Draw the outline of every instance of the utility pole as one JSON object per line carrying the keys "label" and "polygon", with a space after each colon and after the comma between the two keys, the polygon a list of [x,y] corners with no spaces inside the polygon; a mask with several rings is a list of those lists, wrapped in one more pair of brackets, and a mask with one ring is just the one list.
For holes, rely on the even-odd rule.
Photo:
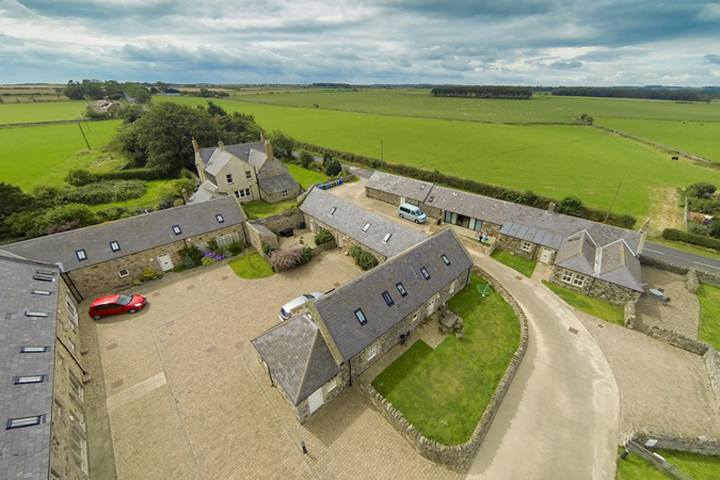
{"label": "utility pole", "polygon": [[384,169],[383,149],[383,142],[382,140],[380,141],[381,147],[381,169]]}
{"label": "utility pole", "polygon": [[88,150],[92,149],[91,148],[84,132],[80,123],[79,121],[78,124],[78,125],[81,131],[83,137],[87,146]]}
{"label": "utility pole", "polygon": [[621,181],[616,192],[616,193],[604,220],[603,223],[607,222],[607,220],[610,214],[612,207],[613,207],[618,195],[623,182],[624,181]]}

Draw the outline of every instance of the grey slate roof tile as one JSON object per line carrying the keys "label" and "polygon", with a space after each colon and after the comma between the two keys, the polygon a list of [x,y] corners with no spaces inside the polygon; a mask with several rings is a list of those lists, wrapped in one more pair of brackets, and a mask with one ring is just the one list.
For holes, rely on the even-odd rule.
{"label": "grey slate roof tile", "polygon": [[[224,150],[234,156],[246,162],[253,164],[256,168],[260,168],[260,167],[266,158],[264,144],[261,142],[253,142],[253,143],[230,145],[224,146]],[[200,155],[204,163],[207,165],[215,151],[222,151],[217,147],[208,147],[200,149]],[[262,159],[256,155],[251,155],[251,151],[262,154]],[[251,162],[251,156],[253,157]]]}
{"label": "grey slate roof tile", "polygon": [[[427,238],[427,236],[413,229],[389,220],[371,211],[343,200],[336,196],[314,187],[306,196],[301,206],[300,210],[388,258],[397,255]],[[364,225],[370,224],[366,232],[362,232]],[[387,242],[383,241],[388,233],[390,237]]]}
{"label": "grey slate roof tile", "polygon": [[282,174],[271,177],[262,178],[258,178],[258,183],[261,189],[268,195],[284,191],[292,190],[298,187],[298,183],[294,179],[291,174],[287,173],[286,174]]}
{"label": "grey slate roof tile", "polygon": [[[344,360],[348,360],[357,354],[449,284],[463,272],[472,267],[472,261],[451,229],[445,229],[401,254],[365,273],[315,301],[315,305]],[[360,324],[354,313],[356,309],[361,309],[368,322],[364,325]],[[389,307],[381,295],[385,290],[389,293],[394,303]],[[403,298],[395,285],[400,282],[408,293]],[[427,281],[420,272],[420,267],[425,267],[431,276]],[[440,257],[443,253],[451,260],[448,267]]]}
{"label": "grey slate roof tile", "polygon": [[[154,212],[116,221],[15,243],[3,246],[4,250],[23,257],[50,263],[60,262],[64,271],[71,271],[104,262],[108,260],[143,251],[172,242],[185,239],[244,222],[246,218],[233,197],[223,197],[202,202]],[[88,259],[79,261],[75,252],[81,249],[85,250]],[[120,243],[120,251],[113,252],[110,247],[112,240]],[[174,224],[180,226],[182,234],[176,235],[173,231]],[[215,217],[220,213],[225,221],[220,224]]]}
{"label": "grey slate roof tile", "polygon": [[383,172],[375,171],[366,184],[366,188],[368,188],[390,193],[420,202],[424,202],[428,197],[434,185],[431,183],[400,176],[389,174]]}
{"label": "grey slate roof tile", "polygon": [[268,366],[278,382],[290,399],[297,405],[338,374],[340,371],[317,326],[306,315],[302,315],[280,324],[251,341],[263,360]]}
{"label": "grey slate roof tile", "polygon": [[553,233],[549,231],[512,222],[505,222],[501,228],[500,233],[505,235],[552,248],[556,250],[564,243],[565,236]]}

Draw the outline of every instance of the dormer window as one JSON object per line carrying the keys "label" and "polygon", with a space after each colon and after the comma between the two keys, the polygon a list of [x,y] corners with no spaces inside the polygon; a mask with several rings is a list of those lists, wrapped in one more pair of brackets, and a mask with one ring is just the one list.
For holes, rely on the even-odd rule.
{"label": "dormer window", "polygon": [[384,236],[384,237],[382,241],[383,243],[387,243],[390,238],[391,238],[392,234],[388,233]]}
{"label": "dormer window", "polygon": [[42,275],[52,276],[56,275],[56,272],[52,271],[40,270],[36,270],[35,274],[36,273]]}
{"label": "dormer window", "polygon": [[175,235],[179,235],[183,232],[182,231],[179,225],[174,225],[172,228],[173,231]]}
{"label": "dormer window", "polygon": [[394,303],[390,295],[387,291],[384,291],[382,294],[383,298],[388,306],[392,306]]}
{"label": "dormer window", "polygon": [[368,230],[371,224],[370,222],[369,222],[365,224],[365,225],[362,229],[362,233],[366,233]]}
{"label": "dormer window", "polygon": [[224,223],[224,219],[222,215],[221,214],[217,214],[215,217],[219,224],[220,223]]}
{"label": "dormer window", "polygon": [[55,280],[55,278],[43,276],[41,275],[34,275],[33,278],[35,280],[46,282],[54,282]]}
{"label": "dormer window", "polygon": [[76,251],[76,256],[79,261],[83,261],[87,259],[87,255],[85,250],[83,249],[81,249]]}
{"label": "dormer window", "polygon": [[44,353],[48,351],[48,347],[46,346],[23,346],[25,347],[21,347],[20,353]]}
{"label": "dormer window", "polygon": [[448,266],[452,265],[448,257],[444,254],[442,254],[441,257],[444,263]]}
{"label": "dormer window", "polygon": [[421,269],[420,270],[423,276],[426,280],[430,280],[430,275],[425,267],[421,267]]}
{"label": "dormer window", "polygon": [[430,196],[428,202],[428,203],[432,203],[434,199],[434,196]]}
{"label": "dormer window", "polygon": [[361,309],[358,309],[354,311],[355,315],[360,324],[360,325],[364,325],[368,322],[364,314]]}
{"label": "dormer window", "polygon": [[422,189],[423,191],[426,186],[426,184],[422,184],[420,187],[421,191]]}
{"label": "dormer window", "polygon": [[118,241],[114,241],[110,242],[110,247],[113,252],[116,252],[121,250],[120,246]]}

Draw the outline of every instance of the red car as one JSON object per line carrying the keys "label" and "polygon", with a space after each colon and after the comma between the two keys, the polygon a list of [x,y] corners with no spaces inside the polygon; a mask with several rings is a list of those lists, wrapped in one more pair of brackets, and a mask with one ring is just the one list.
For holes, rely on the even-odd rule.
{"label": "red car", "polygon": [[89,310],[89,315],[97,321],[103,317],[123,313],[135,313],[146,305],[146,297],[139,295],[133,295],[121,294],[108,296],[96,299],[92,304]]}

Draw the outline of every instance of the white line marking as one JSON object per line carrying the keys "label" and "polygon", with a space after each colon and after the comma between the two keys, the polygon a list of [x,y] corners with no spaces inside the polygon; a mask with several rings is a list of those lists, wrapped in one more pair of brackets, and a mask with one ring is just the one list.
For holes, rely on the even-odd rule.
{"label": "white line marking", "polygon": [[704,266],[720,270],[720,267],[715,266],[699,262],[695,261],[693,261],[693,263]]}
{"label": "white line marking", "polygon": [[659,254],[664,255],[664,254],[665,253],[661,252],[647,248],[646,248],[643,250]]}

